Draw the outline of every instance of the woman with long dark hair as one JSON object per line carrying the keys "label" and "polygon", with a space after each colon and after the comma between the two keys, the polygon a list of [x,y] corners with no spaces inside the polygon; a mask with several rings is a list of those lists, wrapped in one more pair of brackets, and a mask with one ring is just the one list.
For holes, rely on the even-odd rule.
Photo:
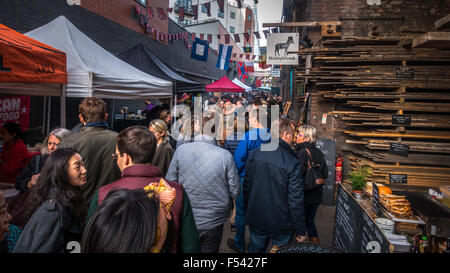
{"label": "woman with long dark hair", "polygon": [[45,164],[38,179],[37,184],[33,187],[27,200],[27,206],[29,210],[27,214],[27,222],[21,235],[13,251],[21,254],[21,252],[31,253],[38,252],[51,253],[65,252],[68,241],[80,241],[82,232],[82,224],[85,218],[86,210],[82,207],[81,192],[80,187],[86,184],[86,171],[81,156],[74,150],[70,148],[62,148],[56,150],[50,155]]}
{"label": "woman with long dark hair", "polygon": [[83,234],[82,243],[82,252],[87,253],[152,253],[165,252],[166,249],[169,226],[165,211],[163,207],[164,203],[159,202],[165,198],[159,198],[143,189],[132,190],[124,189],[121,189],[110,192],[90,219]]}

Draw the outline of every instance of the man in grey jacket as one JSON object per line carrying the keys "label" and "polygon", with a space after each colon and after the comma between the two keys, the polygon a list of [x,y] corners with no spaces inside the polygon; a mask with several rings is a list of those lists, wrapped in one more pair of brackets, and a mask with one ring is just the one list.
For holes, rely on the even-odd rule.
{"label": "man in grey jacket", "polygon": [[[194,142],[187,143],[177,148],[170,165],[166,178],[172,181],[177,181],[182,184],[190,199],[195,220],[200,238],[201,246],[201,252],[206,253],[217,253],[221,242],[224,223],[226,222],[230,214],[232,208],[233,200],[239,196],[240,190],[239,178],[233,158],[232,154],[226,150],[217,146],[212,133],[205,130],[200,130],[199,122],[195,122],[195,132],[204,132],[198,135],[194,138]],[[206,125],[210,118],[203,118],[202,125]]]}

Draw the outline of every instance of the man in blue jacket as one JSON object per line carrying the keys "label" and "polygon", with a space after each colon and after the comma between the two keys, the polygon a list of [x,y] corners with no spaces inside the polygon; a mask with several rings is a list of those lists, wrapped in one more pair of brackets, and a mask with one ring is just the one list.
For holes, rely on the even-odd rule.
{"label": "man in blue jacket", "polygon": [[250,153],[248,158],[244,180],[244,205],[246,213],[246,219],[250,229],[250,244],[248,248],[248,253],[265,253],[271,239],[273,244],[279,247],[292,242],[295,234],[297,242],[306,241],[305,230],[304,197],[300,165],[295,153],[290,146],[293,140],[294,132],[294,126],[288,119],[280,119],[279,127],[280,137],[278,148],[274,151],[264,151],[260,148]]}
{"label": "man in blue jacket", "polygon": [[[239,143],[234,154],[234,159],[239,176],[240,179],[241,189],[243,188],[245,170],[247,158],[251,151],[258,149],[262,143],[270,143],[270,134],[269,129],[264,127],[261,118],[266,118],[267,114],[258,108],[255,108],[249,112],[249,126],[251,129],[247,132],[245,134]],[[245,252],[245,222],[244,201],[242,189],[239,197],[235,200],[236,210],[235,222],[236,226],[236,234],[234,239],[227,239],[227,245],[232,249],[241,253]]]}

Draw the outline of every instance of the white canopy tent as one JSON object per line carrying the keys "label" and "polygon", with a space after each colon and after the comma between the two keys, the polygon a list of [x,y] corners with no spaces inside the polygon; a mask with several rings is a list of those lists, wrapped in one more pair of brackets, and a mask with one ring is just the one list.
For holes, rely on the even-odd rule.
{"label": "white canopy tent", "polygon": [[67,68],[68,82],[66,86],[65,93],[66,97],[85,97],[96,96],[104,98],[117,99],[150,98],[149,97],[167,98],[172,96],[172,82],[157,78],[147,74],[137,69],[116,57],[100,46],[73,25],[65,16],[60,16],[49,23],[24,34],[27,36],[49,45],[59,50],[64,51],[67,55]]}
{"label": "white canopy tent", "polygon": [[243,83],[237,78],[236,78],[232,80],[232,82],[241,87],[246,91],[244,92],[249,92],[253,89],[252,88],[248,86]]}

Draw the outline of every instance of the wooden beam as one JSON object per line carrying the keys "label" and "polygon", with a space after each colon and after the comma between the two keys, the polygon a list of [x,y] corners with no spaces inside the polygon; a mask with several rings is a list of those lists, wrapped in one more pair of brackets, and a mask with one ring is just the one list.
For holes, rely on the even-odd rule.
{"label": "wooden beam", "polygon": [[412,46],[414,48],[450,48],[450,32],[429,32],[413,39]]}
{"label": "wooden beam", "polygon": [[449,14],[444,17],[440,19],[435,22],[435,28],[438,29],[450,27],[450,14]]}
{"label": "wooden beam", "polygon": [[315,22],[295,22],[275,23],[263,23],[263,27],[320,27],[323,25],[341,25],[341,22],[339,21],[319,21]]}

